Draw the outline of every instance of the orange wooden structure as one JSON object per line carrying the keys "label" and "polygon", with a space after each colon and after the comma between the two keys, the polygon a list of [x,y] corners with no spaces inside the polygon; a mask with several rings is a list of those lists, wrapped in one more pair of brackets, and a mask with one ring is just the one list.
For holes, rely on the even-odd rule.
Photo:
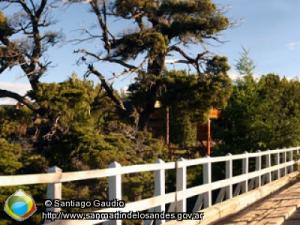
{"label": "orange wooden structure", "polygon": [[212,143],[211,136],[211,120],[220,118],[221,112],[220,110],[215,108],[211,108],[208,113],[208,119],[207,124],[203,124],[199,126],[198,125],[197,137],[199,141],[206,141],[207,149],[207,155],[211,155],[211,141]]}

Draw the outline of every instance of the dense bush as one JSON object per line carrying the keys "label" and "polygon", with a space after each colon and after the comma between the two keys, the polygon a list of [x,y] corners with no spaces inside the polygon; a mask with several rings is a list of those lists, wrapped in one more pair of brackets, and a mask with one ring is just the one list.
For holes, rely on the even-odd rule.
{"label": "dense bush", "polygon": [[239,153],[246,151],[251,151],[273,149],[299,145],[300,141],[300,82],[297,80],[289,80],[273,74],[268,74],[256,80],[250,75],[240,79],[235,84],[233,93],[229,101],[228,106],[223,112],[222,117],[215,129],[215,136],[219,141],[220,144],[215,152],[220,154],[224,154],[224,152]]}

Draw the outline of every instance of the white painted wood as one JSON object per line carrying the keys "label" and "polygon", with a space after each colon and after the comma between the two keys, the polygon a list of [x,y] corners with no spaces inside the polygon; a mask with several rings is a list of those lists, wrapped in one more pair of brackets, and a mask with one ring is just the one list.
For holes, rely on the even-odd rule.
{"label": "white painted wood", "polygon": [[[220,222],[223,219],[228,216],[231,216],[239,212],[254,203],[262,199],[272,193],[273,193],[291,182],[299,173],[295,173],[278,180],[280,181],[275,181],[262,187],[242,195],[229,201],[226,201],[204,210],[201,210],[204,214],[205,219],[200,222],[198,221],[182,221],[177,222],[175,221],[171,221],[164,225],[210,225],[214,224],[216,225],[225,224],[229,225],[229,224]],[[251,217],[243,218],[239,218],[235,216],[239,221],[244,220],[241,222],[232,222],[230,225],[254,224],[259,219],[255,216],[255,212],[254,210]],[[263,224],[267,224],[269,221],[263,218],[262,220],[266,221],[266,223],[260,223]],[[282,222],[278,222],[279,225]],[[280,221],[279,218],[277,221]],[[263,212],[265,208],[264,207]]]}
{"label": "white painted wood", "polygon": [[[284,152],[283,155],[283,163],[287,162],[287,152]],[[288,167],[285,167],[283,171],[283,176],[285,176],[288,172]]]}
{"label": "white painted wood", "polygon": [[[155,179],[155,186],[154,195],[157,196],[164,196],[165,194],[165,170],[163,169],[159,169],[161,170],[155,171],[154,181]],[[161,205],[155,208],[155,212],[160,212],[165,211],[165,204],[161,204]],[[166,163],[163,160],[159,159],[155,162],[159,165]],[[161,225],[159,224],[165,223],[165,220],[157,220],[156,223],[156,225]]]}
{"label": "white painted wood", "polygon": [[[210,156],[206,156],[207,162],[208,163],[203,164],[203,183],[209,185],[210,185],[212,180],[211,181],[212,176],[211,171],[211,167]],[[204,193],[204,207],[206,208],[211,206],[212,204],[212,189],[208,188],[207,190],[206,188],[206,193]]]}
{"label": "white painted wood", "polygon": [[[288,152],[289,154],[289,161],[293,160],[294,158],[294,151],[290,151]],[[294,166],[289,166],[289,173],[290,173],[294,172]]]}
{"label": "white painted wood", "polygon": [[[165,171],[163,168],[154,172],[154,195],[157,196],[164,196],[165,194]],[[143,225],[153,225],[154,223],[158,225],[166,222],[163,220],[164,221],[156,220],[158,221],[148,220],[144,220],[143,223]],[[160,212],[165,211],[165,204],[163,204],[157,207],[153,208],[152,208],[147,211],[151,212]],[[158,166],[159,167],[161,168],[161,165],[165,163],[163,160],[159,159],[156,162]]]}
{"label": "white painted wood", "polygon": [[[233,162],[231,158],[229,159],[225,162],[225,176],[227,181],[228,179],[230,184],[226,187],[226,199],[231,199],[233,195],[232,182],[231,178],[232,180],[233,168]],[[230,157],[232,155],[229,153],[226,155]]]}
{"label": "white painted wood", "polygon": [[[115,200],[113,199],[121,200],[122,198],[122,182],[121,175],[117,175],[109,177],[109,200]],[[120,169],[121,169],[121,165],[117,162],[114,162],[109,165],[109,168]],[[112,225],[122,225],[122,221],[120,220],[116,220],[114,221],[109,221],[109,224]]]}
{"label": "white painted wood", "polygon": [[186,172],[187,168],[186,167],[182,162],[187,161],[183,158],[182,158],[178,160],[176,166],[176,212],[186,212],[186,199],[184,193],[186,189]]}
{"label": "white painted wood", "polygon": [[[293,161],[294,159],[296,162],[297,158],[297,151],[291,151],[291,152],[292,157],[291,155]],[[292,168],[292,172],[294,172],[296,168],[295,164]]]}
{"label": "white painted wood", "polygon": [[[276,181],[273,183],[265,186],[252,192],[247,193],[239,198],[235,198],[235,200],[231,201],[226,209],[230,209],[238,211],[242,210],[245,207],[261,199],[267,195],[274,192],[288,183],[300,173],[296,173],[282,178],[280,181]],[[223,216],[227,216],[230,214],[225,214],[224,210],[224,207],[215,206],[205,210],[206,220],[204,220],[204,223],[207,224],[209,218],[213,217],[215,221],[222,218]],[[49,225],[92,225],[98,223],[104,222],[103,220],[91,221],[87,221],[72,220],[68,221],[55,221]],[[148,206],[146,205],[154,200],[153,199],[145,201],[141,200],[137,206],[133,202],[126,205],[125,209],[120,211],[132,211],[130,210],[136,211],[136,208],[144,206],[143,209]],[[99,212],[113,212],[118,209],[107,209],[103,210],[96,211]],[[175,193],[172,195],[167,194],[166,198],[175,197]],[[240,208],[242,202],[244,207]],[[170,221],[170,224],[173,224],[174,221]],[[211,215],[211,210],[215,213]],[[156,201],[159,197],[155,197]],[[226,202],[221,204],[227,204]],[[150,207],[153,207],[152,203]]]}
{"label": "white painted wood", "polygon": [[[56,183],[52,183],[48,184],[47,189],[47,198],[50,199],[54,200],[55,199],[61,199],[62,197],[62,183],[58,183],[60,182]],[[58,175],[56,176],[61,176],[63,170],[56,166],[55,166],[48,169],[48,173],[54,173]],[[47,208],[47,211],[56,212],[58,212],[62,209],[58,208]]]}
{"label": "white painted wood", "polygon": [[[232,184],[238,184],[234,194],[240,193],[240,184],[244,184],[246,181],[269,176],[273,172],[283,171],[290,168],[300,161],[294,161],[292,156],[299,153],[300,147],[292,148],[236,155],[228,155],[220,157],[208,157],[192,160],[186,160],[182,159],[177,162],[166,163],[161,160],[156,163],[123,167],[116,162],[112,163],[108,169],[64,173],[57,167],[51,168],[47,174],[35,174],[11,176],[0,176],[0,186],[8,186],[49,183],[47,193],[50,198],[61,199],[61,188],[63,182],[109,177],[109,199],[122,199],[122,184],[121,175],[141,172],[154,171],[155,175],[155,196],[150,198],[128,203],[125,209],[102,209],[101,212],[110,212],[124,210],[139,211],[148,210],[154,208],[158,211],[165,211],[165,205],[171,203],[170,209],[176,203],[176,210],[181,212],[186,210],[186,199],[195,196],[199,196],[195,208],[201,208],[203,202],[205,207],[210,207],[212,204],[212,191],[218,189],[224,190],[227,187],[227,198],[232,198]],[[187,167],[194,165],[203,165],[203,178],[204,184],[195,187],[187,188],[186,184],[187,180]],[[220,162],[223,161],[226,163],[226,179],[214,182],[211,179],[212,175],[211,166],[212,162]],[[176,169],[176,192],[165,194],[165,171],[169,169]],[[243,174],[233,177],[232,160],[242,159],[243,165]],[[249,173],[249,157],[256,157],[256,171]],[[266,168],[262,169],[261,156],[266,157]],[[275,155],[276,159],[276,165],[271,166],[271,155]],[[281,163],[279,154],[283,154],[286,158]],[[248,192],[249,187],[242,185],[243,191]],[[122,224],[118,221],[113,224]],[[218,199],[222,198],[221,194]],[[228,192],[228,187],[231,188]]]}
{"label": "white painted wood", "polygon": [[[244,158],[242,160],[242,174],[248,174],[249,170],[249,158],[248,154],[249,155],[247,151],[245,152],[244,153]],[[245,180],[242,184],[242,191],[243,193],[248,192],[248,180]]]}
{"label": "white painted wood", "polygon": [[[276,165],[280,165],[280,153],[278,152],[275,156],[275,163]],[[281,176],[281,171],[282,170],[278,169],[277,174],[277,178],[278,180]]]}
{"label": "white painted wood", "polygon": [[[209,161],[212,163],[220,162],[224,162],[228,160],[227,159],[231,158],[233,160],[243,159],[245,155],[243,154],[236,154],[238,155],[227,156],[223,156],[213,157],[209,159],[205,157],[196,159],[186,160],[185,162],[181,162],[185,164],[183,165],[189,166],[193,166],[203,164],[208,162]],[[272,150],[271,153],[272,154],[280,153],[288,151],[298,151],[300,150],[298,147],[294,147],[296,148],[282,149]],[[268,154],[268,152],[266,151],[258,151],[260,152],[249,153],[249,158],[253,157],[262,156]]]}
{"label": "white painted wood", "polygon": [[[286,152],[286,160],[287,162],[290,161],[290,152],[288,152],[290,151]],[[290,166],[286,167],[286,174],[289,174],[290,168]]]}
{"label": "white painted wood", "polygon": [[[123,167],[121,170],[111,169],[104,169],[84,171],[74,172],[65,172],[60,175],[54,174],[32,174],[22,175],[4,176],[0,176],[0,187],[11,186],[27,185],[36,184],[40,184],[55,183],[62,182],[60,183],[75,181],[91,179],[102,178],[118,175],[136,173],[137,171],[141,172],[154,171],[161,169],[157,164],[145,164],[141,165],[135,165]],[[203,158],[191,160],[186,160],[185,163],[186,166],[200,165],[205,163],[210,160],[211,163],[218,162],[226,161],[228,158],[228,156],[220,157],[214,157],[209,159]],[[299,152],[300,150],[298,146],[297,148],[293,148],[278,150],[272,150],[271,154],[281,153],[285,151],[292,151]],[[171,169],[175,169],[175,162],[169,162],[164,164],[162,168],[166,170]],[[239,155],[232,155],[232,160],[243,159],[244,153]],[[249,157],[254,157],[258,155],[264,155],[268,153],[260,152],[262,153],[249,153]]]}
{"label": "white painted wood", "polygon": [[10,186],[28,185],[35,184],[41,184],[56,183],[60,182],[62,174],[54,173],[48,173],[50,174],[44,173],[46,174],[36,174],[20,175],[0,176],[0,185],[1,187]]}
{"label": "white painted wood", "polygon": [[[20,185],[25,184],[23,185],[32,184],[40,184],[39,178],[45,178],[49,178],[49,181],[47,182],[48,181],[44,179],[43,182],[44,183],[45,183],[59,182],[63,180],[59,178],[62,177],[63,177],[65,173],[59,174],[55,174],[57,173],[53,174],[44,174],[30,175],[26,175],[6,176],[0,176],[0,186],[9,186]],[[115,172],[111,173],[110,171],[110,174],[124,174]],[[288,165],[292,165],[296,163],[295,161],[291,161],[291,164]],[[32,179],[37,182],[35,183],[28,179]],[[106,177],[102,174],[99,175],[102,177]],[[17,179],[21,180],[21,181],[17,182],[16,181]],[[101,172],[103,170],[99,170],[100,174]],[[2,183],[2,181],[4,181],[7,183]],[[81,172],[79,172],[78,173],[82,175]],[[73,173],[75,174],[78,172],[75,172]],[[20,182],[23,181],[25,182],[23,183]],[[121,168],[125,168],[127,167],[123,167]],[[112,169],[109,169],[110,170],[112,171]],[[108,169],[104,169],[107,170],[109,170]],[[89,177],[86,178],[89,179]]]}
{"label": "white painted wood", "polygon": [[23,185],[40,184],[55,183],[62,182],[60,183],[75,181],[102,178],[118,175],[136,173],[137,171],[142,172],[147,172],[159,170],[161,166],[165,169],[175,169],[175,162],[168,162],[163,165],[159,166],[156,164],[149,164],[137,165],[122,167],[122,169],[117,169],[113,168],[94,170],[83,171],[73,172],[65,172],[61,174],[32,174],[22,175],[4,176],[0,176],[0,186],[4,187],[5,186],[16,186]]}
{"label": "white painted wood", "polygon": [[[125,212],[134,211],[142,211],[146,210],[150,207],[151,208],[159,206],[162,203],[166,204],[175,201],[175,192],[171,193],[169,193],[164,196],[158,196],[129,203],[126,204],[125,208],[107,208],[95,211],[100,213],[103,212],[110,212],[121,211]],[[74,220],[70,221],[62,221],[62,223],[58,222],[59,221],[51,223],[51,225],[57,224],[62,225],[88,225],[92,225],[96,223],[105,222],[105,220],[101,220],[93,221],[91,220],[87,221]]]}
{"label": "white painted wood", "polygon": [[74,172],[64,173],[61,182],[65,182],[81,180],[92,179],[101,178],[118,175],[129,174],[136,173],[137,171],[140,172],[147,172],[156,171],[162,169],[175,169],[175,162],[169,162],[162,165],[157,165],[156,163],[150,164],[135,165],[129,166],[125,166],[120,169],[105,169],[86,171],[78,172]]}
{"label": "white painted wood", "polygon": [[[261,155],[258,155],[256,158],[256,171],[260,171],[262,167],[262,164]],[[259,175],[256,179],[256,187],[260,187],[261,185],[261,175]],[[259,150],[256,152],[260,153],[261,151]]]}
{"label": "white painted wood", "polygon": [[287,163],[289,164],[278,165],[274,165],[274,166],[269,168],[265,168],[260,171],[254,171],[248,174],[247,176],[243,175],[232,177],[231,182],[229,180],[220,180],[209,184],[205,184],[194,187],[193,187],[186,189],[185,193],[185,197],[188,198],[198,195],[202,193],[207,193],[207,190],[215,190],[224,187],[228,186],[230,183],[232,184],[239,183],[245,181],[245,179],[249,179],[250,180],[256,178],[260,175],[265,174],[271,171],[275,171],[286,167],[286,165],[291,165],[294,163],[292,162]]}
{"label": "white painted wood", "polygon": [[300,159],[299,161],[300,151],[300,147],[298,150],[297,148],[296,155],[297,156],[295,156],[297,160],[296,169],[298,172],[300,169],[300,164],[299,166],[300,162],[299,164]]}
{"label": "white painted wood", "polygon": [[173,193],[168,193],[164,196],[158,196],[146,199],[140,200],[135,202],[127,203],[125,209],[122,211],[139,211],[148,210],[146,209],[157,207],[162,204],[167,204],[173,202],[175,202],[176,194],[176,192],[171,192]]}
{"label": "white painted wood", "polygon": [[[270,153],[266,155],[266,168],[267,168],[271,167],[271,153],[272,152],[268,151]],[[266,179],[267,183],[270,183],[272,180],[271,175],[273,174],[270,172],[266,174]]]}

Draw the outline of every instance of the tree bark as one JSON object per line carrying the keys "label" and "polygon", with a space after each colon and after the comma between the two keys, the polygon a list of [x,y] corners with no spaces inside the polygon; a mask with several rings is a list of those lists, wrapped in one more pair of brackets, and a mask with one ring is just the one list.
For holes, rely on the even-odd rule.
{"label": "tree bark", "polygon": [[91,65],[89,65],[89,71],[95,75],[99,78],[101,82],[101,86],[105,89],[106,93],[110,99],[114,102],[117,107],[118,108],[124,112],[127,112],[127,110],[124,105],[121,99],[117,97],[113,90],[106,81],[103,75]]}
{"label": "tree bark", "polygon": [[15,100],[25,105],[33,111],[35,112],[39,109],[33,105],[31,101],[30,101],[24,97],[14,92],[9,91],[0,89],[0,98],[5,98],[5,97],[14,99]]}
{"label": "tree bark", "polygon": [[[145,107],[141,113],[140,112],[139,127],[140,130],[144,130],[147,128],[151,114],[154,112],[154,106],[155,102],[157,99],[157,93],[159,89],[160,85],[157,81],[150,89],[150,90],[147,94],[147,100],[146,98],[147,103]],[[160,54],[162,55],[159,55],[154,59],[152,63],[149,63],[148,70],[148,74],[152,74],[158,77],[162,75],[161,74],[164,68],[165,64],[165,59],[166,55],[164,54]]]}

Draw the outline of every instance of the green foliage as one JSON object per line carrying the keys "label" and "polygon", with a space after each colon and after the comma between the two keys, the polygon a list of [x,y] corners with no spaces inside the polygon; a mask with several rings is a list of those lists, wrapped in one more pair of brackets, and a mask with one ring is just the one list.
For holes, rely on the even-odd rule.
{"label": "green foliage", "polygon": [[236,66],[235,66],[237,71],[238,71],[240,75],[253,75],[253,72],[255,68],[255,65],[253,61],[249,56],[249,50],[246,50],[244,47],[243,50],[238,61],[237,62]]}
{"label": "green foliage", "polygon": [[115,56],[122,56],[122,58],[126,60],[130,58],[131,58],[135,59],[139,54],[145,52],[143,51],[147,51],[149,52],[149,56],[152,60],[153,59],[158,55],[162,54],[166,54],[168,45],[167,46],[168,40],[161,33],[153,31],[143,31],[145,32],[141,32],[127,35],[126,36],[115,43],[115,46],[119,46],[118,47],[115,52]]}
{"label": "green foliage", "polygon": [[[96,86],[92,83],[73,76],[68,80],[61,83],[41,83],[36,91],[32,91],[28,94],[34,97],[40,107],[40,115],[36,116],[25,107],[18,110],[14,107],[0,107],[0,112],[2,124],[0,126],[2,138],[0,140],[0,169],[5,174],[18,174],[41,173],[46,172],[47,168],[55,165],[60,167],[65,171],[76,171],[94,169],[107,168],[111,162],[118,161],[122,166],[154,162],[158,158],[166,159],[166,148],[163,142],[153,138],[149,132],[142,132],[122,121],[109,99],[102,91],[101,86]],[[94,198],[107,199],[107,184],[106,180],[94,181],[89,180],[76,183],[64,184],[63,193],[64,198],[74,198],[74,196],[86,199]],[[142,196],[150,196],[153,175],[145,173],[128,176],[123,178],[124,192],[124,199],[136,200]],[[45,187],[31,188],[29,191],[39,203],[45,196]],[[19,187],[13,188],[2,188],[0,194],[0,200],[4,200]],[[17,127],[22,124],[26,125],[21,133]],[[10,144],[4,137],[20,144]],[[39,224],[40,222],[31,220],[30,224]],[[11,224],[3,221],[0,224]]]}
{"label": "green foliage", "polygon": [[32,112],[27,108],[22,108],[18,110],[16,110],[15,106],[4,106],[0,107],[0,138],[4,138],[10,141],[16,142],[21,141],[25,138],[27,129],[32,123]]}
{"label": "green foliage", "polygon": [[218,56],[214,56],[212,59],[208,60],[206,67],[206,73],[213,75],[226,74],[230,69],[230,65],[229,67],[227,59],[226,57]]}
{"label": "green foliage", "polygon": [[14,31],[14,29],[10,26],[6,17],[2,11],[0,9],[0,35],[3,43],[1,43],[0,48],[0,71],[3,72],[7,67],[11,67],[16,64],[16,63],[19,59],[19,53],[17,53],[16,49],[17,47],[15,43],[10,43],[8,46],[5,42],[7,41],[6,38],[3,39],[3,37],[9,37],[9,36],[13,35]]}
{"label": "green foliage", "polygon": [[6,140],[1,138],[0,141],[0,167],[1,175],[9,175],[16,174],[16,173],[22,166],[21,161],[20,163],[21,151],[20,145],[16,144],[12,144],[7,142]]}
{"label": "green foliage", "polygon": [[114,57],[120,57],[124,59],[135,59],[140,53],[148,52],[149,60],[150,65],[155,60],[163,61],[168,52],[168,48],[173,40],[180,40],[183,44],[198,43],[202,43],[206,39],[211,39],[219,32],[229,27],[229,20],[219,12],[215,4],[210,0],[161,0],[157,1],[137,0],[116,0],[111,6],[117,15],[125,19],[134,20],[138,25],[140,30],[133,32],[124,34],[119,39],[114,41],[111,46],[114,51]]}
{"label": "green foliage", "polygon": [[[163,88],[163,79],[166,68],[165,63],[167,57],[171,55],[175,55],[179,57],[178,61],[194,68],[198,75],[203,75],[203,82],[207,82],[206,86],[214,92],[214,88],[219,89],[212,80],[221,78],[220,74],[225,74],[229,68],[225,57],[211,57],[206,52],[198,52],[191,56],[187,51],[189,47],[193,47],[198,44],[202,44],[209,40],[218,40],[218,34],[222,31],[227,29],[230,25],[229,19],[225,16],[211,0],[159,0],[155,1],[141,0],[116,0],[108,4],[104,4],[97,1],[89,1],[93,13],[97,16],[100,23],[100,30],[105,51],[101,56],[93,50],[87,51],[85,50],[79,51],[84,55],[81,60],[86,61],[91,59],[89,67],[90,72],[99,77],[102,83],[106,88],[108,95],[113,101],[117,107],[121,109],[123,113],[129,115],[131,110],[136,113],[135,121],[141,131],[146,129],[150,118],[154,111],[154,103],[156,99],[161,97],[159,93]],[[136,101],[131,103],[129,108],[120,103],[119,98],[112,94],[113,92],[108,86],[105,80],[105,75],[100,75],[92,64],[101,58],[100,61],[117,64],[124,68],[124,74],[133,72],[139,76],[136,83],[132,85],[132,90],[141,94],[141,98],[147,99],[144,103],[135,105]],[[110,33],[110,24],[105,22],[111,20],[120,19],[129,23],[130,29],[124,30],[121,25],[117,31]],[[229,79],[224,76],[224,85]],[[211,95],[211,91],[207,89],[207,95]],[[210,74],[214,74],[213,78],[209,78]],[[184,76],[178,78],[186,79]]]}
{"label": "green foliage", "polygon": [[111,130],[104,134],[103,133],[91,128],[84,124],[80,127],[71,127],[67,134],[58,133],[59,138],[55,136],[52,140],[47,142],[47,146],[43,141],[44,151],[46,153],[51,165],[55,164],[66,170],[79,170],[106,168],[112,161],[117,161],[123,165],[128,165],[145,162],[151,160],[151,161],[161,156],[164,149],[163,145],[158,145],[157,141],[145,133],[132,131],[130,126],[120,123],[116,126],[123,129],[118,131]]}
{"label": "green foliage", "polygon": [[38,89],[35,91],[30,93],[31,96],[35,98],[41,109],[47,115],[49,119],[53,119],[59,117],[60,125],[62,126],[67,125],[71,120],[79,122],[86,120],[90,115],[91,105],[99,92],[99,87],[94,88],[92,82],[88,81],[82,81],[77,78],[74,74],[67,82],[59,83],[45,83],[39,84]]}
{"label": "green foliage", "polygon": [[182,146],[193,146],[196,142],[196,127],[195,122],[202,123],[206,121],[206,113],[211,107],[224,108],[232,91],[232,86],[231,81],[227,74],[229,67],[225,58],[221,57],[216,57],[210,61],[207,67],[207,74],[202,76],[188,73],[184,71],[165,71],[161,77],[141,74],[137,77],[136,82],[129,87],[130,94],[129,98],[134,106],[141,109],[146,107],[149,91],[154,83],[159,84],[159,88],[156,94],[157,98],[156,99],[161,101],[162,107],[169,107],[171,119],[170,127],[171,137],[171,142]]}
{"label": "green foliage", "polygon": [[[158,146],[156,141],[149,134],[137,131],[130,126],[121,122],[106,96],[102,94],[102,89],[98,86],[94,87],[92,83],[88,81],[81,81],[76,76],[72,76],[68,81],[57,84],[40,84],[37,91],[33,93],[37,101],[45,115],[41,118],[36,119],[35,124],[39,130],[39,134],[35,143],[35,148],[48,159],[50,165],[56,165],[66,170],[90,169],[105,168],[113,161],[117,161],[124,165],[144,162],[150,159],[154,160],[161,152],[164,146]],[[155,144],[158,148],[153,148]]]}
{"label": "green foliage", "polygon": [[178,38],[187,42],[192,39],[202,42],[204,39],[212,37],[216,33],[227,28],[229,26],[229,22],[227,18],[218,12],[216,5],[210,0],[163,0],[157,1],[137,0],[133,1],[129,0],[124,1],[122,0],[116,0],[114,7],[118,15],[127,18],[132,18],[137,15],[146,16],[150,22],[152,22],[154,29],[160,32],[164,35],[167,35],[169,40],[173,38]]}
{"label": "green foliage", "polygon": [[219,123],[215,130],[217,136],[222,142],[220,147],[222,151],[234,153],[240,153],[244,151],[251,151],[281,148],[288,146],[295,146],[299,144],[300,140],[300,128],[299,124],[300,120],[299,93],[300,82],[297,80],[288,80],[273,74],[269,74],[262,77],[256,82],[252,76],[246,76],[242,79],[238,80],[231,97],[228,106],[223,113],[222,119]]}
{"label": "green foliage", "polygon": [[184,71],[175,71],[165,72],[162,77],[158,78],[159,77],[141,74],[137,77],[136,82],[129,87],[130,94],[130,98],[133,104],[142,108],[145,107],[147,94],[153,83],[159,83],[160,87],[157,93],[157,97],[162,103],[162,105],[177,108],[185,112],[198,112],[198,116],[203,116],[203,113],[207,111],[210,107],[215,106],[220,108],[224,107],[231,93],[231,81],[226,72],[222,71],[216,70],[217,73],[210,72],[202,77],[194,74],[189,74]]}
{"label": "green foliage", "polygon": [[[72,78],[64,82],[57,84],[41,84],[36,92],[32,93],[45,113],[43,117],[36,120],[35,125],[39,131],[37,138],[34,145],[35,150],[46,158],[49,166],[57,165],[65,171],[74,171],[94,169],[107,168],[109,164],[115,161],[119,162],[122,166],[153,162],[158,158],[164,158],[166,149],[162,142],[153,138],[150,133],[138,131],[133,127],[122,121],[112,104],[99,86],[94,86],[90,81],[83,81],[72,75]],[[93,180],[74,183],[64,185],[64,196],[67,198],[74,198],[74,193],[82,198],[107,198],[106,188],[108,184],[103,180],[97,181]],[[131,198],[135,199],[140,197],[144,193],[150,193],[147,188],[151,182],[151,174],[142,174],[140,175],[130,176],[123,178],[124,192],[124,198],[127,199]],[[39,165],[31,165],[32,168]],[[80,189],[79,193],[76,189]]]}
{"label": "green foliage", "polygon": [[[72,171],[105,168],[113,161],[117,161],[122,165],[142,164],[148,162],[153,162],[158,158],[166,159],[166,146],[143,129],[139,130],[124,120],[113,106],[111,101],[100,85],[95,85],[91,82],[78,79],[75,75],[65,82],[57,83],[42,83],[38,82],[39,77],[44,73],[43,68],[39,71],[28,71],[42,66],[38,64],[39,53],[37,57],[33,59],[26,73],[33,87],[27,96],[32,99],[38,110],[32,113],[25,107],[18,111],[12,108],[0,109],[1,118],[0,133],[0,170],[8,174],[45,172],[47,167],[55,165],[60,167],[65,171]],[[176,141],[184,146],[193,145],[195,137],[194,121],[204,121],[205,112],[212,106],[224,107],[231,91],[231,82],[227,75],[228,67],[225,57],[215,57],[207,62],[206,71],[198,75],[188,74],[183,71],[164,72],[165,58],[171,50],[171,44],[178,42],[180,47],[185,47],[189,44],[202,43],[207,39],[215,38],[218,33],[230,26],[227,18],[219,12],[215,4],[210,0],[183,0],[179,1],[163,0],[157,1],[135,0],[117,0],[108,5],[115,16],[130,20],[138,25],[139,29],[131,32],[126,32],[107,41],[105,35],[112,37],[105,28],[103,32],[103,38],[105,47],[109,54],[108,61],[125,63],[136,58],[142,54],[146,57],[147,67],[144,73],[140,73],[136,81],[130,88],[131,92],[127,103],[136,111],[141,114],[146,110],[149,116],[153,107],[149,107],[154,99],[160,99],[163,105],[170,107],[176,129],[172,129],[173,134],[181,137]],[[127,176],[123,178],[124,192],[124,199],[135,200],[145,196],[150,196],[153,187],[153,175],[146,173]],[[91,198],[98,197],[107,198],[106,180],[86,181],[64,185],[63,194],[65,198],[74,198],[74,195],[84,198]],[[24,61],[13,57],[19,53],[18,45],[13,43],[9,46],[0,48],[1,68],[5,69],[11,66]],[[46,49],[47,45],[55,42],[55,34],[49,32],[43,39],[42,46],[36,43],[38,49],[32,49],[27,51],[37,52],[41,49]],[[1,34],[9,35],[12,30],[9,26],[2,12],[0,18],[0,30]],[[41,198],[42,188],[31,189],[32,194]],[[191,60],[193,65],[202,60],[198,58]],[[2,199],[10,191],[3,191]],[[35,32],[29,39],[36,36]],[[99,10],[100,14],[105,11]]]}
{"label": "green foliage", "polygon": [[170,115],[171,113],[170,124],[170,141],[175,144],[178,144],[181,148],[192,147],[196,145],[197,131],[197,124],[193,123],[193,119],[191,118],[191,114],[182,112],[180,110],[172,109]]}
{"label": "green foliage", "polygon": [[[23,169],[25,168],[29,169],[29,172],[33,172],[30,169],[32,167],[32,163],[31,158],[35,156],[33,154],[30,159],[30,157],[26,157],[25,161],[26,165],[24,165],[23,158],[24,153],[21,148],[20,144],[13,144],[2,138],[0,138],[0,175],[13,175],[20,174]],[[45,187],[37,186],[26,187],[22,186],[18,186],[14,187],[1,187],[0,192],[0,206],[3,210],[5,200],[12,194],[16,191],[21,188],[26,191],[30,191],[30,193],[34,194],[36,200],[40,200],[42,195],[44,195],[45,191]],[[0,225],[11,225],[16,224],[6,215],[4,215],[4,211],[2,210],[1,214],[1,218]],[[35,218],[31,220],[31,223],[37,219],[39,218]],[[43,172],[40,167],[38,173]]]}
{"label": "green foliage", "polygon": [[49,161],[43,156],[42,155],[35,152],[29,151],[23,151],[22,156],[20,160],[22,164],[22,168],[20,168],[19,173],[23,174],[40,173],[45,173],[49,167]]}

